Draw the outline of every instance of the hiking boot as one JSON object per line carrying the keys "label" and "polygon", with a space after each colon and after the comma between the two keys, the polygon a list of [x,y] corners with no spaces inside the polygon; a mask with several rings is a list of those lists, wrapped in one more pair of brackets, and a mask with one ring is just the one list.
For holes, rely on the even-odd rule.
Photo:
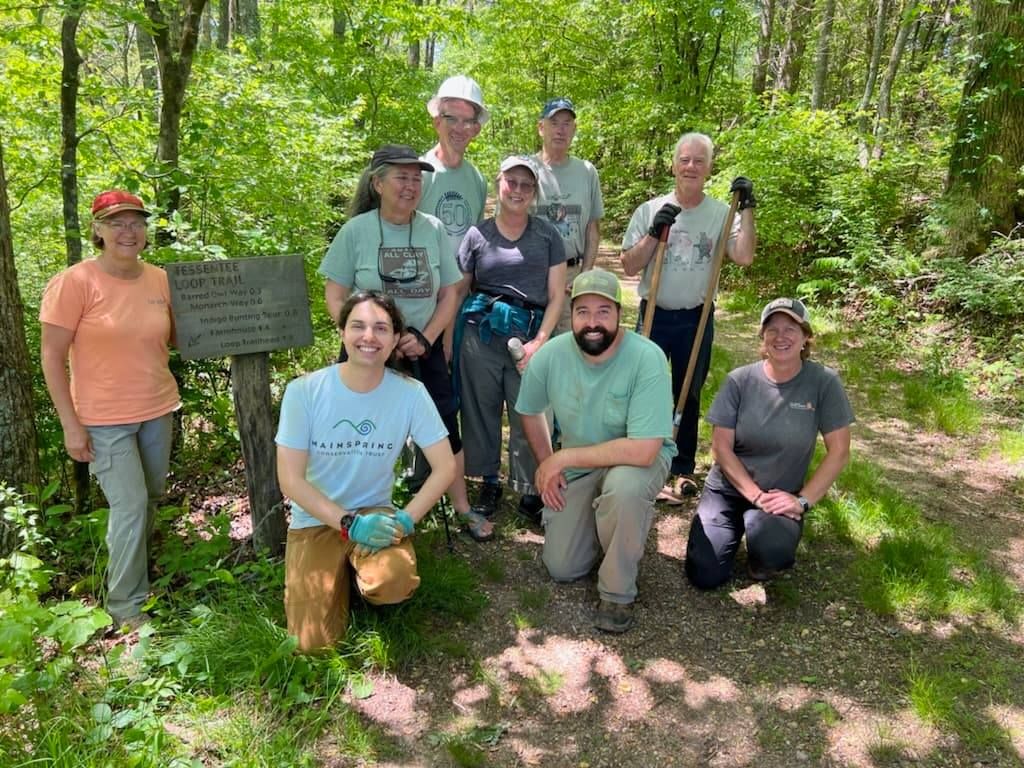
{"label": "hiking boot", "polygon": [[594,627],[602,631],[616,634],[623,633],[630,629],[634,625],[633,603],[620,604],[601,599],[600,604],[595,613],[593,622]]}
{"label": "hiking boot", "polygon": [[495,483],[485,483],[481,486],[478,498],[477,503],[470,508],[472,512],[489,519],[493,517],[497,511],[498,503],[502,496],[503,490],[502,485]]}
{"label": "hiking boot", "polygon": [[531,494],[521,496],[518,507],[518,514],[531,523],[538,526],[542,524],[542,512],[544,503],[540,496]]}

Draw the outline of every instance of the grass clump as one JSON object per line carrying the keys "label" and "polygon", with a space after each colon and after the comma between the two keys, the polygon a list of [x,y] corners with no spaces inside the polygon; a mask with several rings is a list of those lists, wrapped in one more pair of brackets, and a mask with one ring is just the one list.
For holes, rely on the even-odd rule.
{"label": "grass clump", "polygon": [[808,527],[809,539],[827,535],[852,546],[856,553],[853,567],[863,602],[868,608],[883,615],[908,614],[927,619],[950,617],[978,617],[995,622],[1014,622],[1022,613],[1021,596],[1000,572],[991,566],[984,554],[971,548],[949,527],[926,520],[917,505],[881,479],[884,475],[881,469],[870,462],[854,459],[837,480],[836,489],[815,511]]}

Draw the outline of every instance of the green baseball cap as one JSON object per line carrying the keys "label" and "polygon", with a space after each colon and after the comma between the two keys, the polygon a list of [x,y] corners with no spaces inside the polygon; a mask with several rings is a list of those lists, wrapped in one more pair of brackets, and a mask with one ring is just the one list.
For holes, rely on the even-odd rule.
{"label": "green baseball cap", "polygon": [[622,302],[621,286],[618,279],[614,273],[601,269],[593,269],[582,273],[575,278],[572,287],[571,300],[585,294],[596,294],[609,299],[620,306]]}

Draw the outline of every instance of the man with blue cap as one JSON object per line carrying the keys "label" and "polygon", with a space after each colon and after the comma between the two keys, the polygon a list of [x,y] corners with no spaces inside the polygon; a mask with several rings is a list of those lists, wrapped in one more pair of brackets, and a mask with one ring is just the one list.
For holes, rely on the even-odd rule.
{"label": "man with blue cap", "polygon": [[[539,167],[537,205],[537,215],[553,224],[563,237],[567,259],[567,294],[577,274],[594,267],[600,240],[600,221],[603,215],[603,202],[598,173],[593,164],[569,154],[576,131],[576,108],[570,98],[561,97],[551,99],[544,104],[538,122],[538,133],[542,141],[541,151],[535,156]],[[564,305],[556,331],[563,332],[571,329],[568,300]]]}

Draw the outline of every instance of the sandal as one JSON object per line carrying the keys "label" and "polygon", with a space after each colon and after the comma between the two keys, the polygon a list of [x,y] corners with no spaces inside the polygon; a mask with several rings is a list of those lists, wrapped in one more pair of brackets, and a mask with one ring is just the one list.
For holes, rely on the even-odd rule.
{"label": "sandal", "polygon": [[684,497],[697,495],[699,489],[693,477],[689,475],[680,475],[673,478],[665,485],[657,496],[655,500],[672,506],[683,504]]}
{"label": "sandal", "polygon": [[458,516],[463,525],[463,529],[475,542],[486,542],[492,540],[495,535],[493,527],[493,523],[477,512],[470,511],[466,513],[459,513]]}

